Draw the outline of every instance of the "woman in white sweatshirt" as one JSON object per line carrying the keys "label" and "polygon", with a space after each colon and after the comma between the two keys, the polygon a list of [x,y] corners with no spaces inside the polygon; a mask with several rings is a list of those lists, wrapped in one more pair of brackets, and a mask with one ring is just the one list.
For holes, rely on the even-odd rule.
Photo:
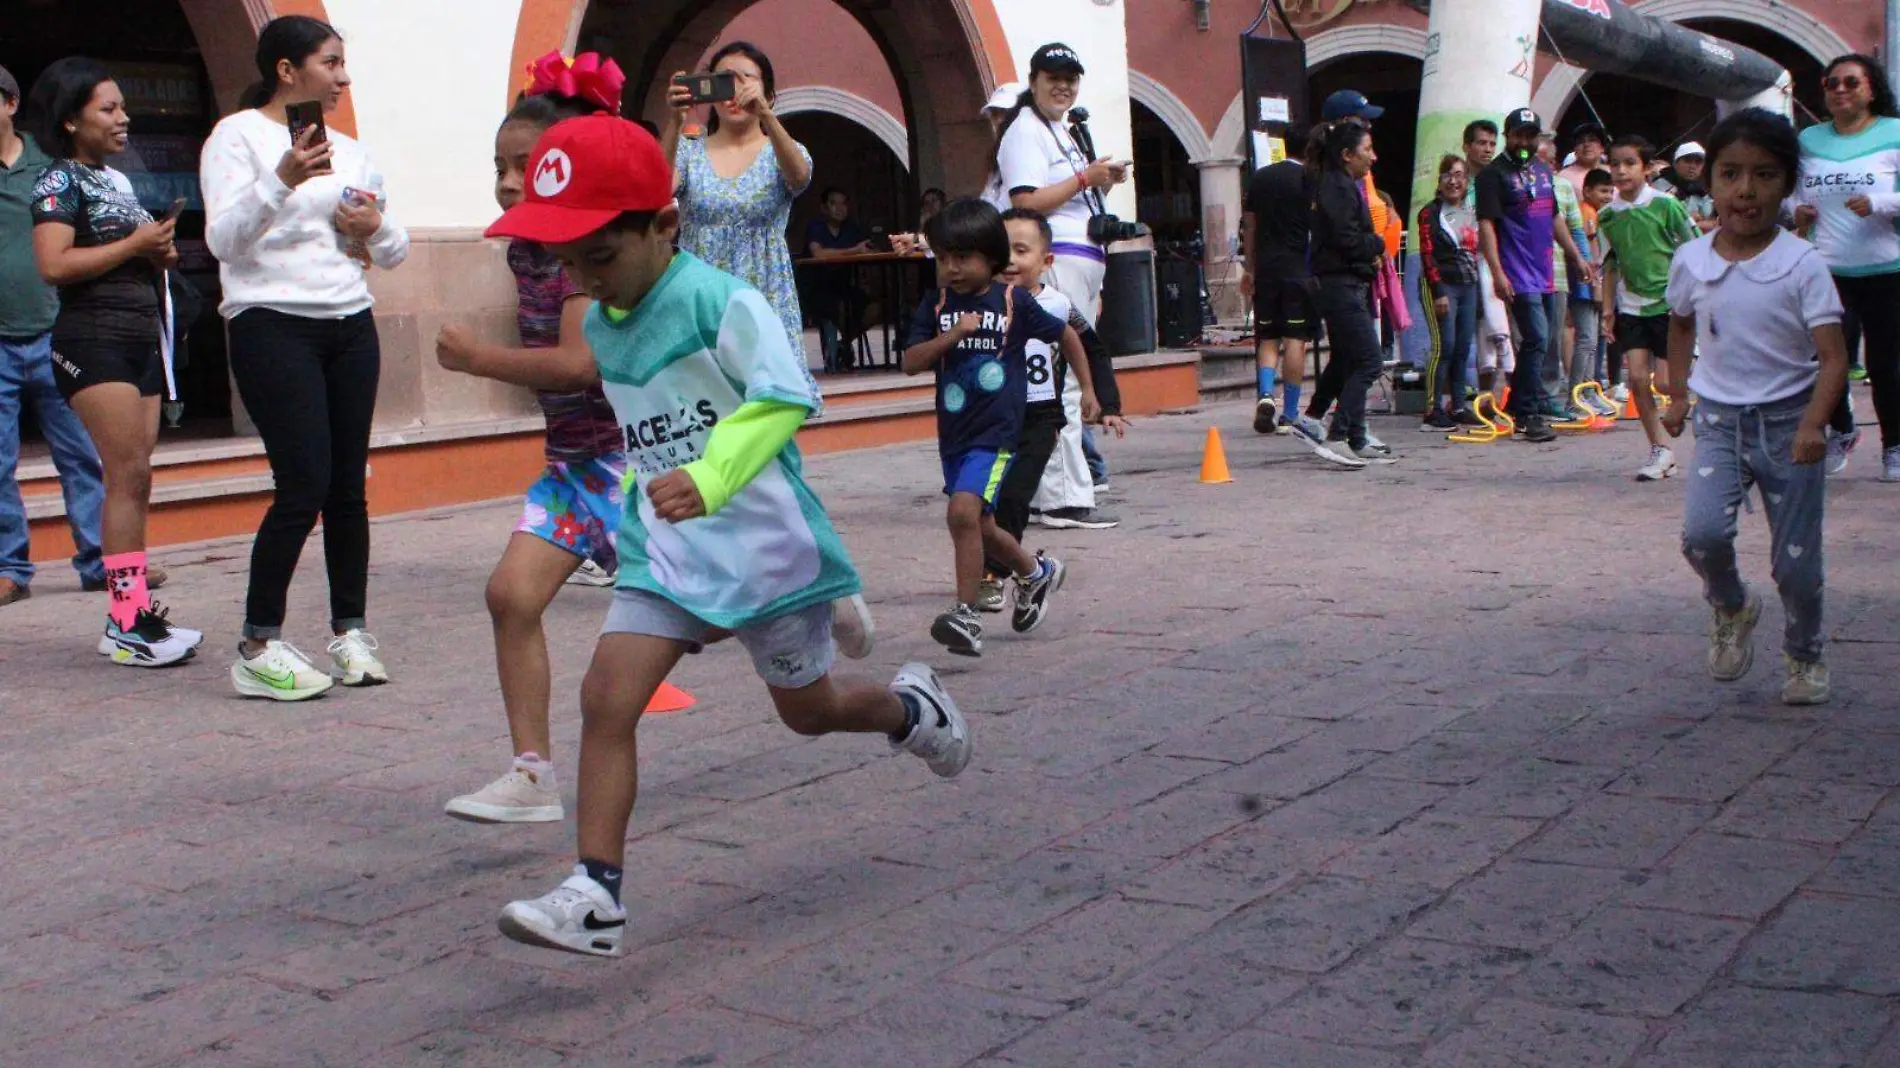
{"label": "woman in white sweatshirt", "polygon": [[380,353],[366,271],[397,267],[409,252],[407,232],[381,214],[380,178],[363,147],[346,135],[307,126],[292,144],[286,106],[315,101],[329,114],[349,84],[342,41],[329,24],[304,16],[272,19],[261,31],[255,56],[262,80],[246,98],[247,108],[220,121],[203,151],[201,169],[209,247],[220,262],[232,372],[242,401],[264,442],[275,482],[275,496],[254,540],[240,654],[230,673],[240,694],[296,701],[324,693],[334,680],[281,637],[288,591],[304,542],[321,516],[331,600],[331,655],[335,676],[348,686],[388,681],[366,627],[369,538],[365,485],[368,445],[380,371]]}

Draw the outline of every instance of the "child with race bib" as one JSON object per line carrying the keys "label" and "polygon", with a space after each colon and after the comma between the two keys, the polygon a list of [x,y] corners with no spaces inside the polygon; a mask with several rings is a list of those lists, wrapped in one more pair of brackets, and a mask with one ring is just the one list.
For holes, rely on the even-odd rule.
{"label": "child with race bib", "polygon": [[1840,298],[1821,252],[1778,226],[1781,204],[1794,190],[1800,163],[1799,140],[1789,120],[1762,109],[1747,109],[1718,123],[1708,148],[1719,228],[1679,249],[1671,269],[1666,297],[1670,308],[1667,433],[1678,437],[1690,415],[1689,392],[1695,393],[1695,465],[1686,488],[1683,553],[1703,582],[1714,618],[1707,666],[1717,682],[1739,681],[1753,665],[1753,633],[1762,613],[1762,600],[1740,577],[1735,546],[1739,517],[1751,486],[1758,487],[1770,527],[1772,572],[1784,610],[1785,704],[1822,705],[1830,695],[1823,626],[1826,429],[1846,384],[1847,365]]}
{"label": "child with race bib", "polygon": [[571,876],[541,898],[512,902],[499,918],[502,932],[517,941],[587,954],[619,956],[628,915],[620,900],[626,834],[637,792],[639,719],[680,658],[728,631],[746,648],[781,720],[797,734],[876,733],[946,777],[961,773],[972,753],[967,724],[928,666],[907,664],[888,687],[833,677],[832,601],[858,592],[858,577],[822,505],[805,481],[794,434],[820,403],[808,371],[771,306],[757,290],[673,247],[679,224],[672,174],[654,137],[626,119],[602,115],[565,120],[543,134],[530,156],[526,194],[488,233],[546,245],[589,299],[583,330],[624,437],[630,485],[617,540],[618,584],[582,688],[577,831],[579,862]]}

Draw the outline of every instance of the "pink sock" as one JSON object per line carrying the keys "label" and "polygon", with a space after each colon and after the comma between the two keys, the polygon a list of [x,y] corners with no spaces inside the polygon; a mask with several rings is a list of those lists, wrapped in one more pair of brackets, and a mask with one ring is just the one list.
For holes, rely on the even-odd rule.
{"label": "pink sock", "polygon": [[105,556],[103,562],[106,574],[110,618],[124,630],[132,629],[139,611],[150,607],[150,596],[147,584],[147,554],[141,551]]}

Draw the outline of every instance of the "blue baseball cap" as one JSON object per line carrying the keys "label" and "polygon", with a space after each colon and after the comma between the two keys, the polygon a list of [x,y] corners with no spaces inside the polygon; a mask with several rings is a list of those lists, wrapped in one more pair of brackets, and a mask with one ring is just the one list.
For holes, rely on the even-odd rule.
{"label": "blue baseball cap", "polygon": [[1322,119],[1331,122],[1350,117],[1356,117],[1369,121],[1376,120],[1384,114],[1385,109],[1371,104],[1364,94],[1354,90],[1338,90],[1326,98],[1322,108]]}

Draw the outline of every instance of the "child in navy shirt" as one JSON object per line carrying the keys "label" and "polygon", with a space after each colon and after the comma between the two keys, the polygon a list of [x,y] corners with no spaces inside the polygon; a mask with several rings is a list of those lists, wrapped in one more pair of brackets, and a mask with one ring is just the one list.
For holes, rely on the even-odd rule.
{"label": "child in navy shirt", "polygon": [[[974,607],[986,557],[1008,566],[1021,583],[1019,599],[1042,607],[1061,584],[1061,565],[1028,554],[1017,539],[997,527],[992,509],[1021,431],[1027,399],[1026,343],[1032,339],[1057,344],[1070,329],[1066,322],[1046,312],[1028,291],[992,281],[1010,262],[1006,225],[994,207],[967,197],[949,204],[932,222],[939,274],[945,288],[926,294],[917,311],[902,367],[908,375],[936,369],[938,434],[948,506],[948,523],[955,552],[956,605],[933,623],[931,635],[954,654],[981,656],[983,630]],[[1022,631],[1033,629],[1044,616],[1040,610]]]}

